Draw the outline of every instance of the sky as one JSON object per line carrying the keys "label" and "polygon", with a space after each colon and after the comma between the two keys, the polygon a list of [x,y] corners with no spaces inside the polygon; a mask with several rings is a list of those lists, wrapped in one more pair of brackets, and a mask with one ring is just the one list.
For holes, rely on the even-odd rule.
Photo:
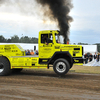
{"label": "sky", "polygon": [[[37,8],[37,4],[33,1],[35,0],[27,0],[30,2],[21,2],[24,0],[11,0],[12,2],[13,3],[8,2],[2,3],[0,3],[0,35],[2,35],[6,38],[10,38],[11,36],[18,35],[19,37],[26,36],[33,37],[37,37],[38,39],[38,35],[39,31],[44,30],[59,30],[55,21],[50,21],[49,19],[45,19],[44,21],[43,15],[41,11],[41,8],[39,4]],[[72,0],[73,6],[73,7],[71,10],[70,15],[73,19],[73,22],[71,22],[70,33],[69,37],[70,41],[71,44],[76,43],[76,44],[80,42],[82,43],[86,43],[91,44],[100,43],[100,27],[99,29],[100,21],[100,10],[99,12],[100,6],[100,0]],[[13,1],[18,1],[18,3],[17,4]]]}

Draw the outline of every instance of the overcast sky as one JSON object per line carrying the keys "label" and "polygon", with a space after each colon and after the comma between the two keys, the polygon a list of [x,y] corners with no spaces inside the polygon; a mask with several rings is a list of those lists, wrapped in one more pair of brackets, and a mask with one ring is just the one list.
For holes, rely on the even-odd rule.
{"label": "overcast sky", "polygon": [[[34,37],[38,37],[38,32],[42,30],[58,30],[56,23],[53,21],[52,23],[51,21],[47,19],[44,22],[43,18],[42,13],[40,15],[41,9],[38,9],[38,7],[36,7],[36,2],[35,4],[34,0],[29,0],[34,2],[29,2],[29,5],[28,2],[23,4],[22,1],[24,0],[17,0],[20,2],[18,3],[12,2],[12,5],[11,3],[7,3],[1,4],[0,2],[0,35],[2,35],[6,38],[9,38],[14,35],[18,35],[19,37],[24,36]],[[96,43],[100,43],[100,27],[99,29],[100,23],[100,0],[73,0],[72,2],[74,7],[73,8],[70,13],[70,16],[72,16],[74,20],[71,24],[70,31],[70,42],[73,43],[77,43],[79,42],[92,44]],[[17,1],[15,0],[10,0],[13,1]]]}

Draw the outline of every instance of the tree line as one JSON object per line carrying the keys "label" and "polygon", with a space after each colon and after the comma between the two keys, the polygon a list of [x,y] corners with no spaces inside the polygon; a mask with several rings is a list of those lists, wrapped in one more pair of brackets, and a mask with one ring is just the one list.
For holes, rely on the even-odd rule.
{"label": "tree line", "polygon": [[10,38],[6,39],[4,36],[0,35],[0,43],[38,43],[38,38],[33,37],[23,36],[20,38],[16,35],[15,35]]}

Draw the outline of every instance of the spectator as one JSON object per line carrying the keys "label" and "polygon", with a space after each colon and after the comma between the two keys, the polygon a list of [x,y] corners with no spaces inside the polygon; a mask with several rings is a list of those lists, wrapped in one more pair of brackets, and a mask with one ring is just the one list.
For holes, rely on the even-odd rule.
{"label": "spectator", "polygon": [[27,53],[26,55],[30,55],[30,50],[28,48]]}
{"label": "spectator", "polygon": [[91,62],[93,58],[93,56],[90,52],[89,58],[89,62]]}
{"label": "spectator", "polygon": [[85,60],[85,64],[89,63],[88,62],[88,58],[89,58],[87,54],[84,55]]}
{"label": "spectator", "polygon": [[30,53],[32,55],[34,55],[34,53],[32,49]]}
{"label": "spectator", "polygon": [[27,50],[25,50],[25,54],[27,55]]}
{"label": "spectator", "polygon": [[38,51],[36,49],[35,55],[38,55]]}
{"label": "spectator", "polygon": [[97,59],[97,55],[95,51],[94,59]]}

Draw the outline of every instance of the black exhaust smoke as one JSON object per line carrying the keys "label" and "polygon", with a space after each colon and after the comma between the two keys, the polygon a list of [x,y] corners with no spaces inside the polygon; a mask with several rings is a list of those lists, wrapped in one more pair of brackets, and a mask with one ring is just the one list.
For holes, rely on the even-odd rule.
{"label": "black exhaust smoke", "polygon": [[[72,2],[72,0],[0,0],[0,7],[2,4],[6,4],[6,6],[9,5],[17,4],[19,8],[20,8],[22,12],[26,14],[28,12],[32,13],[32,15],[35,10],[36,9],[29,9],[27,8],[32,8],[32,7],[34,3],[34,1],[36,1],[38,3],[36,6],[35,4],[36,8],[42,8],[40,7],[38,5],[38,4],[43,5],[42,6],[43,9],[41,9],[40,14],[41,12],[45,14],[43,15],[48,17],[46,18],[50,18],[50,20],[52,20],[56,22],[57,21],[59,29],[60,29],[60,33],[63,35],[64,39],[64,43],[66,44],[68,40],[69,42],[69,31],[70,25],[69,23],[73,20],[69,15],[69,13],[71,9],[73,6],[71,2]],[[28,6],[27,7],[23,9],[23,5],[25,5],[24,8],[26,5],[30,5]],[[37,12],[38,15],[39,11],[39,9]]]}
{"label": "black exhaust smoke", "polygon": [[71,2],[73,0],[35,0],[43,6],[41,7],[48,6],[49,8],[48,12],[45,8],[44,13],[44,15],[48,16],[50,19],[54,19],[57,20],[59,29],[60,29],[60,31],[64,38],[64,43],[66,44],[68,40],[69,42],[69,32],[70,24],[69,23],[73,20],[72,17],[69,16],[69,14],[70,10],[73,6]]}

